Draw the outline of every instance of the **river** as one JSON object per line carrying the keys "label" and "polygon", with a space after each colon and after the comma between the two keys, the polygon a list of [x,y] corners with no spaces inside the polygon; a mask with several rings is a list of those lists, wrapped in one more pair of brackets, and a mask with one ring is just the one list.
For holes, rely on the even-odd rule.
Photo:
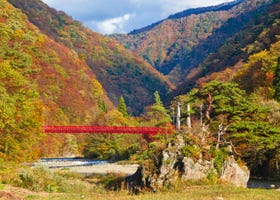
{"label": "river", "polygon": [[280,187],[280,181],[271,181],[267,180],[255,179],[250,179],[248,182],[247,187],[250,188],[256,188],[273,189],[279,189]]}
{"label": "river", "polygon": [[81,158],[42,158],[33,164],[33,166],[45,166],[52,170],[67,170],[72,172],[76,172],[80,174],[88,175],[93,174],[103,174],[114,173],[131,174],[135,173],[139,165],[135,164],[128,164],[122,165],[115,163],[109,163],[108,161],[104,161],[92,160]]}
{"label": "river", "polygon": [[51,169],[56,168],[64,168],[77,167],[86,166],[99,165],[103,165],[108,163],[108,161],[103,161],[86,159],[82,158],[41,158],[41,159],[37,161],[34,165],[41,165],[46,166]]}

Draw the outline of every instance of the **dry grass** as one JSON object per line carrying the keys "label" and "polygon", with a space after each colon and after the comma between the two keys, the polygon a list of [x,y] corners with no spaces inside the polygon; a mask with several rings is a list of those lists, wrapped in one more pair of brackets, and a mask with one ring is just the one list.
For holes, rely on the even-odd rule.
{"label": "dry grass", "polygon": [[[278,190],[255,189],[251,189],[239,188],[227,186],[222,186],[195,186],[185,187],[182,191],[178,192],[174,192],[170,191],[166,192],[150,193],[141,194],[136,196],[134,195],[128,195],[126,191],[116,192],[108,192],[101,189],[86,193],[48,193],[46,196],[46,193],[30,193],[24,198],[28,200],[37,199],[45,200],[49,199],[56,200],[65,200],[63,199],[72,200],[80,199],[91,200],[105,200],[107,199],[114,200],[171,200],[171,199],[182,200],[188,199],[189,200],[253,200],[280,200],[280,191]],[[16,190],[10,192],[18,193]]]}

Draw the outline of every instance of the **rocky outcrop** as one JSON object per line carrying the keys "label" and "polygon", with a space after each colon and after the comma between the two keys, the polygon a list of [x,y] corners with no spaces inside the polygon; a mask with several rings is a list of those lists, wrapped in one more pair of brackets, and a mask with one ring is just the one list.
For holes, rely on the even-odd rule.
{"label": "rocky outcrop", "polygon": [[127,189],[130,193],[137,194],[143,190],[145,186],[143,179],[144,174],[143,171],[143,167],[141,166],[139,166],[136,172],[133,174],[125,178],[125,185]]}
{"label": "rocky outcrop", "polygon": [[247,187],[247,183],[249,179],[250,173],[250,172],[247,166],[242,166],[238,165],[238,164],[233,157],[232,157],[225,161],[223,166],[222,171],[220,178],[223,181],[230,183],[234,185],[243,187]]}
{"label": "rocky outcrop", "polygon": [[155,191],[165,186],[170,186],[179,179],[184,180],[197,180],[205,178],[214,173],[216,173],[218,178],[223,182],[229,183],[238,186],[246,187],[249,177],[249,169],[245,166],[240,167],[233,157],[229,157],[224,163],[222,169],[222,173],[218,175],[218,173],[214,166],[214,159],[207,160],[200,157],[196,160],[192,158],[188,157],[184,157],[182,154],[182,148],[186,145],[180,136],[177,141],[172,144],[170,143],[167,148],[162,151],[162,155],[161,164],[158,170],[152,169],[150,162],[150,167],[144,165],[138,168],[137,172],[134,175],[127,177],[126,182],[127,187],[130,192],[134,193],[138,193],[145,188],[151,191]]}
{"label": "rocky outcrop", "polygon": [[184,168],[183,166],[184,172],[181,179],[186,180],[198,180],[204,178],[205,178],[214,170],[213,163],[214,162],[205,160],[200,159],[196,162],[193,161],[193,159],[185,157],[183,160]]}

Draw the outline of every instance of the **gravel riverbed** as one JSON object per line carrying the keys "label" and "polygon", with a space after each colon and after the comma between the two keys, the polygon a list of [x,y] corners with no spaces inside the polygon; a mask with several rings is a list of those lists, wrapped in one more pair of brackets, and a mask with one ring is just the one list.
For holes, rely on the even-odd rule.
{"label": "gravel riverbed", "polygon": [[47,167],[52,170],[68,170],[72,172],[76,172],[80,174],[101,174],[116,173],[127,174],[131,174],[135,173],[139,165],[135,164],[125,164],[109,163],[106,161],[95,161],[83,159],[63,159],[56,158],[54,159],[42,159],[35,163],[34,162],[34,166],[43,166]]}

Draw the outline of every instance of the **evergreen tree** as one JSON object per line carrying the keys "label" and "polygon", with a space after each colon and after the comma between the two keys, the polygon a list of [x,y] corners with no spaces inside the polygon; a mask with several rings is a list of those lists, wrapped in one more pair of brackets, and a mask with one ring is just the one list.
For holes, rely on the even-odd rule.
{"label": "evergreen tree", "polygon": [[148,120],[153,124],[151,125],[159,126],[163,124],[169,123],[172,121],[170,116],[168,114],[165,108],[164,107],[159,94],[157,90],[154,94],[154,97],[155,103],[147,108],[147,114]]}
{"label": "evergreen tree", "polygon": [[119,100],[118,111],[122,113],[124,117],[128,117],[127,109],[125,101],[122,95]]}
{"label": "evergreen tree", "polygon": [[[268,113],[275,108],[260,105],[256,96],[247,96],[245,91],[240,89],[237,84],[231,83],[224,83],[213,81],[193,93],[192,96],[193,100],[202,104],[202,112],[204,115],[203,119],[207,122],[209,135],[216,138],[216,146],[217,150],[220,146],[233,145],[239,154],[247,163],[251,169],[256,169],[256,163],[263,163],[264,161],[276,159],[279,155],[278,151],[280,142],[280,128],[267,121]],[[199,104],[195,104],[198,108],[194,109],[199,112]]]}
{"label": "evergreen tree", "polygon": [[273,83],[274,91],[275,89],[274,94],[274,99],[278,101],[279,103],[280,101],[280,56],[278,59],[278,63],[275,70],[275,75]]}
{"label": "evergreen tree", "polygon": [[163,103],[162,102],[159,94],[157,90],[154,94],[155,105],[159,106],[163,106]]}

